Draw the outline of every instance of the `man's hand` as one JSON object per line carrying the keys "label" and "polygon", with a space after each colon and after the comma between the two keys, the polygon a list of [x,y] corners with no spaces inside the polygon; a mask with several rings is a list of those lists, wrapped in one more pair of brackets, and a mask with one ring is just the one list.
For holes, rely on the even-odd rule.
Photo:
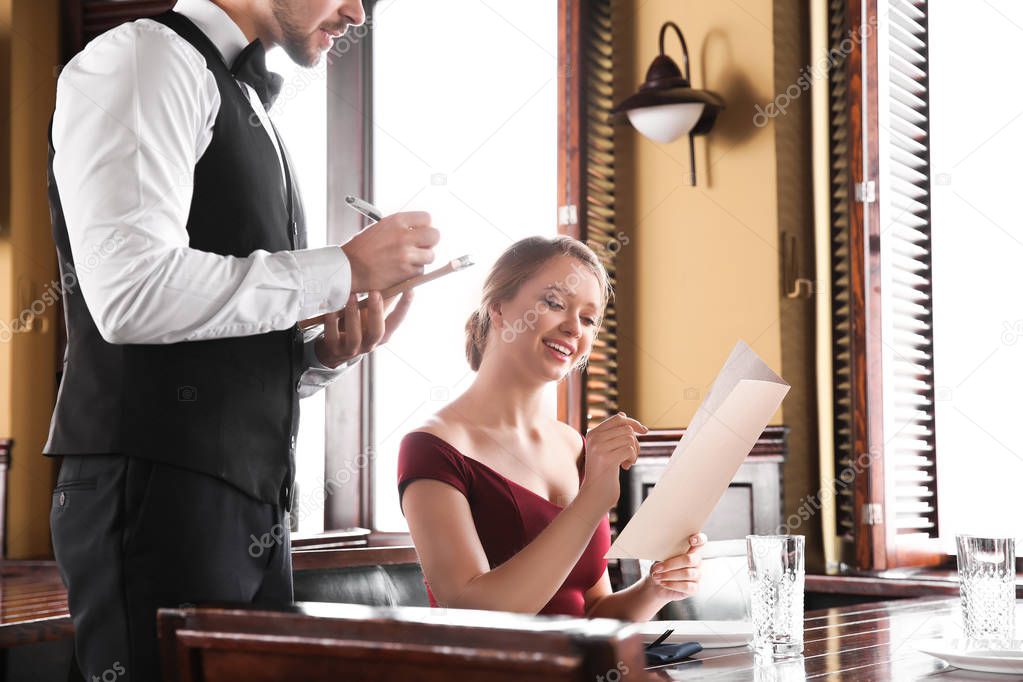
{"label": "man's hand", "polygon": [[351,264],[352,282],[351,291],[359,293],[382,290],[423,273],[425,265],[433,262],[435,257],[433,249],[441,237],[439,231],[431,226],[431,216],[425,212],[403,212],[388,216],[358,233],[348,242],[341,246]]}
{"label": "man's hand", "polygon": [[402,294],[394,308],[385,318],[385,303],[379,291],[370,292],[366,308],[360,310],[355,293],[351,294],[344,311],[326,314],[324,322],[325,329],[324,334],[314,342],[317,356],[325,366],[334,368],[358,355],[369,352],[387,341],[406,316],[413,298],[412,289]]}

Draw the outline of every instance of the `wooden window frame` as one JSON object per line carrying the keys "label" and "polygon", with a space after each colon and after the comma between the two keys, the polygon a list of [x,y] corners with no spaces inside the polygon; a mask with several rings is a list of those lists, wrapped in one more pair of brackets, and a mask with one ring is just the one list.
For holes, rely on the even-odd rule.
{"label": "wooden window frame", "polygon": [[[852,550],[843,559],[855,569],[879,571],[904,566],[934,566],[948,561],[937,540],[911,544],[902,541],[897,533],[893,500],[886,492],[886,450],[883,405],[882,275],[881,266],[881,201],[885,200],[880,174],[879,95],[880,82],[878,44],[878,0],[832,0],[832,16],[836,7],[844,7],[845,33],[862,35],[839,67],[843,69],[846,87],[848,186],[844,188],[848,210],[848,302],[849,310],[848,387],[849,408],[847,415],[852,460],[868,464],[855,467],[852,482]],[[930,416],[933,425],[933,384],[930,385]],[[833,22],[829,50],[835,37]],[[838,462],[836,471],[849,467]],[[933,376],[933,356],[928,363]],[[836,434],[841,427],[836,415]],[[936,495],[936,474],[932,485]],[[933,448],[933,430],[929,437]]]}

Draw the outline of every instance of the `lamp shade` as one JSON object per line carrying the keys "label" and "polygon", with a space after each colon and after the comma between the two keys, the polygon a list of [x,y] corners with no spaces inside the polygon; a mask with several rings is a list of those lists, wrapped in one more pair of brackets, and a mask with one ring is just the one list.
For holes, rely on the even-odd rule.
{"label": "lamp shade", "polygon": [[705,106],[702,102],[662,104],[628,110],[627,115],[632,125],[642,134],[652,140],[662,143],[669,143],[692,131],[703,113]]}

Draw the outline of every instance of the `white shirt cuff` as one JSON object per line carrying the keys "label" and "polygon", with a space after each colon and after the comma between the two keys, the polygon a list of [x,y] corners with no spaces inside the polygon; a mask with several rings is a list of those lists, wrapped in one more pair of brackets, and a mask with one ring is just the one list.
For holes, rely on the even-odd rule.
{"label": "white shirt cuff", "polygon": [[302,291],[300,299],[299,319],[304,319],[325,313],[341,310],[345,306],[351,290],[351,268],[347,257],[342,249],[336,245],[318,248],[292,251],[302,280]]}

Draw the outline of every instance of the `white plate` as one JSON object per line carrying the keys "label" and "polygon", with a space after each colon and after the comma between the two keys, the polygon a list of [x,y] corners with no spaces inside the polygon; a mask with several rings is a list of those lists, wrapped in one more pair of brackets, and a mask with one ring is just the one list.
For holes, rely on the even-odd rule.
{"label": "white plate", "polygon": [[1010,648],[982,648],[976,645],[968,645],[965,639],[931,639],[915,643],[916,648],[920,651],[940,659],[957,668],[982,672],[1023,674],[1023,641],[1015,641]]}
{"label": "white plate", "polygon": [[646,642],[651,642],[658,638],[667,629],[675,630],[665,641],[669,643],[682,643],[695,641],[705,648],[720,648],[744,646],[752,639],[752,623],[741,621],[678,620],[670,621],[651,621],[638,624]]}

